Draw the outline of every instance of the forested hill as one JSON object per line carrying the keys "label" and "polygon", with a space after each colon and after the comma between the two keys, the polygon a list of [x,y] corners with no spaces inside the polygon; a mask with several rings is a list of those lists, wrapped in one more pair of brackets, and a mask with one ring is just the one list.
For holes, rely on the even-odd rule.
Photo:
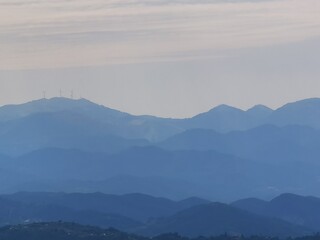
{"label": "forested hill", "polygon": [[[37,223],[4,227],[0,228],[0,239],[3,240],[71,240],[278,240],[278,238],[274,238],[259,236],[251,236],[251,237],[223,235],[214,237],[198,237],[193,239],[181,236],[175,233],[171,233],[160,235],[156,237],[150,238],[125,233],[112,228],[108,229],[103,229],[95,227],[79,225],[74,223],[54,222],[49,223]],[[309,236],[297,238],[290,238],[290,240],[320,240],[320,235],[315,235],[313,236]]]}

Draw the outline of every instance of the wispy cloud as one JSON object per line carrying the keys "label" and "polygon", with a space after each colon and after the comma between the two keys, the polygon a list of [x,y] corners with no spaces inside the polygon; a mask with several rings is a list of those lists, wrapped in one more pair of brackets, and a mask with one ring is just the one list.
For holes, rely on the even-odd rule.
{"label": "wispy cloud", "polygon": [[192,0],[110,0],[106,1],[100,0],[38,0],[0,0],[0,69],[29,69],[100,65],[158,61],[170,61],[195,57],[200,58],[214,57],[216,53],[221,56],[221,51],[232,49],[266,46],[287,43],[308,39],[320,35],[320,2],[316,0],[266,0],[262,1]]}

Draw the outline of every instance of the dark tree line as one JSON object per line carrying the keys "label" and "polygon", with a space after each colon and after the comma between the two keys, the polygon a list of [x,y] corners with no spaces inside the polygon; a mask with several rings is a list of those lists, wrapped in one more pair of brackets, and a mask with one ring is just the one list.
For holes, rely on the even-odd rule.
{"label": "dark tree line", "polygon": [[[230,236],[226,234],[220,236],[210,237],[187,238],[175,233],[170,233],[151,238],[125,233],[112,228],[108,229],[103,229],[95,227],[87,226],[71,223],[56,222],[54,223],[36,223],[24,225],[8,226],[0,228],[0,239],[3,240],[71,240],[283,240],[278,238],[274,238],[257,236],[246,237],[242,236]],[[320,240],[320,234],[315,234],[317,235],[295,238],[289,238],[285,240]]]}

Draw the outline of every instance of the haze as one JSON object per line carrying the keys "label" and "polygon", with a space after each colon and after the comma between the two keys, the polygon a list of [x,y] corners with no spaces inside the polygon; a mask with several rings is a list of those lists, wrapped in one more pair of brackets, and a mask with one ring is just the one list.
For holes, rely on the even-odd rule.
{"label": "haze", "polygon": [[135,114],[149,114],[167,117],[184,117],[191,116],[223,103],[246,109],[258,103],[274,108],[288,102],[311,97],[319,97],[320,81],[320,71],[318,66],[320,49],[320,2],[316,0],[275,0],[271,1],[183,0],[114,0],[110,1],[94,0],[90,1],[78,0],[65,1],[9,0],[0,0],[0,105],[12,103],[20,103],[42,97],[44,90],[47,97],[59,96],[59,89],[67,97],[73,89],[75,98],[83,97],[110,107]]}

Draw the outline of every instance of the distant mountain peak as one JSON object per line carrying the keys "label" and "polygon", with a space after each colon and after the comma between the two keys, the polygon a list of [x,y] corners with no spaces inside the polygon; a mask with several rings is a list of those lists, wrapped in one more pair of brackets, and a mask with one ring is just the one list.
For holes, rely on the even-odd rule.
{"label": "distant mountain peak", "polygon": [[294,200],[306,198],[304,197],[296,194],[290,193],[285,193],[281,194],[278,196],[272,199],[270,202],[283,201]]}
{"label": "distant mountain peak", "polygon": [[266,112],[270,112],[274,111],[270,108],[264,105],[260,104],[256,105],[247,110],[247,112],[257,112],[257,111],[261,112],[262,111]]}
{"label": "distant mountain peak", "polygon": [[66,104],[72,106],[80,105],[84,105],[99,106],[107,108],[107,107],[95,103],[89,100],[84,98],[74,99],[63,97],[54,97],[52,98],[44,98],[36,100],[26,103],[27,104],[39,105],[40,104],[48,105],[59,104]]}
{"label": "distant mountain peak", "polygon": [[81,102],[79,101],[86,102],[91,102],[88,100],[83,98],[79,99],[73,99],[65,97],[55,97],[51,98],[43,98],[29,101],[23,104],[32,104],[43,103],[41,104],[51,103],[56,102],[54,103],[69,102]]}
{"label": "distant mountain peak", "polygon": [[11,105],[7,105],[0,108],[0,118],[2,121],[6,121],[24,117],[37,113],[52,112],[77,111],[82,113],[86,112],[90,112],[97,114],[97,111],[119,116],[129,116],[129,114],[100,105],[83,98],[79,99],[73,99],[62,97],[56,97],[48,99],[44,98],[36,100],[31,101],[23,104]]}
{"label": "distant mountain peak", "polygon": [[219,105],[211,109],[209,112],[217,112],[232,111],[242,111],[240,112],[244,111],[235,107],[230,106],[225,104],[220,104],[222,105]]}

